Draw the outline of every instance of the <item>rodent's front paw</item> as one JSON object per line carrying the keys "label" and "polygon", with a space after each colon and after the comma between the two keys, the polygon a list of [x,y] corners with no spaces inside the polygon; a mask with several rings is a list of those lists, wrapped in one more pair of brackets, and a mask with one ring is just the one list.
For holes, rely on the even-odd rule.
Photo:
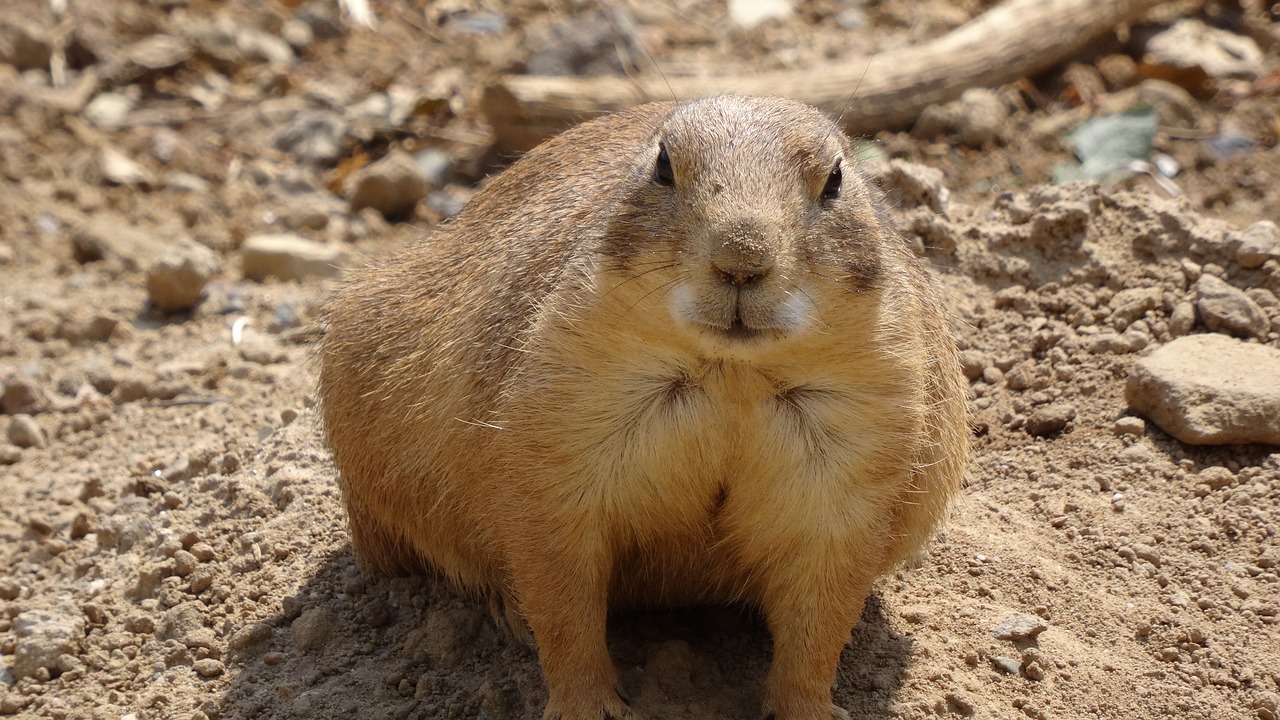
{"label": "rodent's front paw", "polygon": [[774,711],[770,710],[765,712],[762,720],[850,720],[850,716],[847,711],[832,704],[828,706],[827,714],[807,715],[796,714],[788,715],[781,715]]}
{"label": "rodent's front paw", "polygon": [[549,702],[542,720],[645,720],[640,714],[632,710],[629,705],[618,693],[610,692],[604,700],[578,705],[584,709],[570,711],[567,707],[561,708],[554,700]]}

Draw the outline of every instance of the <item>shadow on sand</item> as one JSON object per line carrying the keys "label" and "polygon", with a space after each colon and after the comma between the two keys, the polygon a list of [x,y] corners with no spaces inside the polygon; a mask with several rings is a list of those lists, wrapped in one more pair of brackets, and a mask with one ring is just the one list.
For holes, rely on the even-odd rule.
{"label": "shadow on sand", "polygon": [[[484,603],[460,596],[442,581],[427,577],[361,578],[348,545],[333,553],[305,583],[297,595],[284,599],[281,612],[233,635],[228,660],[237,673],[214,712],[223,720],[275,718],[487,718],[494,720],[537,719],[546,698],[535,653],[494,625]],[[770,640],[760,615],[746,608],[713,607],[624,614],[610,619],[609,644],[625,691],[645,718],[759,718],[760,687],[769,662]],[[835,699],[856,718],[884,718],[898,691],[911,654],[911,640],[891,629],[878,596],[873,594],[841,658]]]}

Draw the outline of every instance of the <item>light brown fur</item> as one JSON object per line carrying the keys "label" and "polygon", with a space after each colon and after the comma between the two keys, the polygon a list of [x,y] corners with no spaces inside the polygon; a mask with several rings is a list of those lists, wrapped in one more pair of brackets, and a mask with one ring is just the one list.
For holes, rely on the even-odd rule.
{"label": "light brown fur", "polygon": [[[880,202],[852,168],[848,141],[826,117],[787,99],[729,97],[678,104],[653,104],[584,124],[534,150],[483,188],[456,221],[389,262],[356,274],[330,306],[319,381],[327,433],[340,474],[356,555],[375,570],[435,568],[466,590],[496,596],[532,629],[550,692],[546,718],[585,720],[634,716],[615,692],[617,675],[604,642],[608,607],[744,601],[762,608],[775,643],[764,708],[781,720],[847,717],[829,699],[836,665],[875,577],[921,550],[961,485],[967,453],[964,387],[939,297],[930,278],[879,210]],[[674,186],[657,177],[660,149],[667,149]],[[839,196],[824,198],[840,158]]]}

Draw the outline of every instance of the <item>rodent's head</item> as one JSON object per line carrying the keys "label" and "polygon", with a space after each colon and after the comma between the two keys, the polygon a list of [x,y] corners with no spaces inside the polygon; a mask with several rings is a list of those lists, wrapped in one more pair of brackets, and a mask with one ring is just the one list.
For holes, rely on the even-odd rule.
{"label": "rodent's head", "polygon": [[853,165],[849,142],[834,122],[812,107],[782,98],[723,96],[674,105],[660,120],[650,141],[632,168],[633,180],[615,207],[602,249],[611,271],[620,274],[622,282],[648,275],[638,286],[654,288],[647,304],[661,298],[679,330],[697,335],[701,344],[719,352],[742,352],[760,344],[823,330],[825,313],[848,308],[848,297],[875,288],[881,272],[884,233],[869,190]]}

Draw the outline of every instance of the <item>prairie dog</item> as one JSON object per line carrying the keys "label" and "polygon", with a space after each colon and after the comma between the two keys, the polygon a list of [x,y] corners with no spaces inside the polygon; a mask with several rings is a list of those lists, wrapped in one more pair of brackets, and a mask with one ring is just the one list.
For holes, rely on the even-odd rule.
{"label": "prairie dog", "polygon": [[550,694],[544,718],[579,720],[637,717],[615,690],[618,677],[604,641],[607,609],[618,606],[745,602],[762,609],[775,644],[763,711],[778,720],[847,718],[830,700],[837,663],[876,576],[921,550],[961,485],[967,455],[966,390],[935,284],[881,212],[881,203],[854,168],[848,140],[831,120],[809,106],[779,98],[724,96],[688,102],[651,104],[582,124],[530,152],[480,190],[456,220],[387,262],[355,274],[329,306],[319,379],[325,426],[341,481],[355,551],[363,566],[375,570],[435,569],[465,590],[498,598],[531,629]]}

